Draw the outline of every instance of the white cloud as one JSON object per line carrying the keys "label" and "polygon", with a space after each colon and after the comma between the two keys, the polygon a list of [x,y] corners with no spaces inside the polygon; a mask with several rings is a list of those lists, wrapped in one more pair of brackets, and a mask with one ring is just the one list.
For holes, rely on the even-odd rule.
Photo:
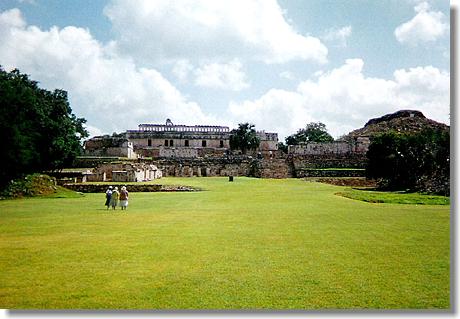
{"label": "white cloud", "polygon": [[239,91],[248,88],[250,85],[248,81],[241,62],[237,59],[233,59],[232,61],[225,63],[219,63],[215,62],[209,63],[201,63],[201,66],[195,67],[188,59],[180,59],[173,65],[172,72],[180,82],[185,83],[192,79],[193,84],[197,86],[213,89],[220,89],[234,91]]}
{"label": "white cloud", "polygon": [[238,91],[250,87],[245,74],[242,70],[242,64],[236,59],[228,63],[212,63],[204,65],[194,70],[195,78],[195,84],[203,87],[225,89],[234,91]]}
{"label": "white cloud", "polygon": [[100,129],[96,127],[89,125],[85,124],[84,126],[87,131],[88,131],[89,135],[89,137],[99,136],[104,134],[104,132]]}
{"label": "white cloud", "polygon": [[32,79],[39,81],[41,86],[50,89],[61,88],[68,91],[70,103],[75,115],[88,119],[88,125],[93,131],[110,133],[136,127],[140,122],[161,121],[168,117],[178,122],[187,123],[199,123],[216,121],[204,115],[198,104],[189,101],[169,82],[157,70],[137,67],[133,60],[115,55],[111,45],[103,46],[91,36],[88,30],[74,27],[57,28],[53,27],[46,32],[34,26],[27,26],[18,9],[13,9],[0,14],[0,61],[5,69],[17,68],[23,73],[30,74]]}
{"label": "white cloud", "polygon": [[283,71],[279,74],[280,78],[290,80],[295,80],[296,78],[294,74],[292,72],[288,71]]}
{"label": "white cloud", "polygon": [[194,68],[190,61],[186,59],[180,59],[175,63],[173,67],[172,72],[180,82],[187,82],[190,73]]}
{"label": "white cloud", "polygon": [[352,32],[352,27],[350,26],[346,26],[339,29],[330,29],[326,31],[322,38],[324,41],[329,42],[336,43],[336,46],[342,47],[346,47],[347,45],[347,39],[351,36]]}
{"label": "white cloud", "polygon": [[337,137],[362,126],[368,119],[403,109],[416,109],[422,111],[429,118],[448,123],[449,119],[449,73],[430,66],[396,70],[393,79],[386,79],[366,77],[363,73],[363,61],[359,59],[350,59],[342,66],[331,71],[320,74],[315,79],[301,82],[295,91],[279,90],[272,89],[256,100],[247,100],[240,103],[232,102],[229,107],[230,116],[237,121],[247,121],[255,123],[257,127],[278,132],[282,138],[293,133],[311,121],[320,121],[326,124],[330,133]]}
{"label": "white cloud", "polygon": [[414,45],[421,43],[431,42],[435,41],[442,36],[446,34],[449,29],[449,25],[443,13],[439,11],[430,11],[430,5],[426,2],[418,3],[414,8],[416,15],[410,20],[402,24],[395,29],[394,34],[399,42]]}
{"label": "white cloud", "polygon": [[327,59],[327,49],[318,38],[299,34],[286,20],[281,9],[276,0],[241,0],[227,1],[193,0],[172,1],[162,0],[155,1],[145,0],[112,0],[104,11],[111,21],[118,36],[119,49],[124,52],[128,52],[147,62],[160,59],[169,60],[192,58],[231,59],[236,56],[260,60],[270,63],[282,63],[296,59],[313,61],[324,63]]}
{"label": "white cloud", "polygon": [[34,0],[16,0],[20,3],[26,3],[32,5],[37,5],[37,2]]}

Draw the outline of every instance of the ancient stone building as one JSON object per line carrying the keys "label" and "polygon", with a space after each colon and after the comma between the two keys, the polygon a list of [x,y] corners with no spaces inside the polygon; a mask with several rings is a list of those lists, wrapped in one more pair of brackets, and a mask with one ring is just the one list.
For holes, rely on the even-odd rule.
{"label": "ancient stone building", "polygon": [[[230,136],[231,132],[229,127],[225,126],[193,125],[195,126],[173,124],[168,118],[165,124],[140,124],[137,130],[128,130],[124,133],[112,136],[97,136],[85,142],[85,155],[92,156],[113,156],[133,158],[141,157],[164,158],[185,158],[220,157],[225,155],[230,148]],[[258,130],[257,135],[260,139],[260,145],[257,152],[265,152],[276,151],[278,147],[278,134]]]}
{"label": "ancient stone building", "polygon": [[161,178],[163,174],[161,169],[154,165],[145,163],[132,163],[120,162],[118,163],[109,163],[103,164],[92,170],[91,174],[87,176],[87,181],[103,181],[126,182],[136,182],[147,181]]}
{"label": "ancient stone building", "polygon": [[278,150],[278,134],[276,133],[270,133],[263,131],[257,131],[256,133],[260,140],[259,151],[265,152],[270,151],[274,151]]}
{"label": "ancient stone building", "polygon": [[85,155],[90,156],[111,156],[116,157],[137,158],[137,155],[134,151],[133,143],[127,139],[124,134],[110,136],[108,135],[94,137],[84,142]]}
{"label": "ancient stone building", "polygon": [[140,124],[137,130],[127,130],[126,137],[133,143],[135,151],[141,156],[162,157],[182,157],[189,158],[198,157],[207,154],[224,154],[229,147],[229,141],[230,131],[229,127],[223,126],[215,126],[197,125],[193,126],[181,125],[175,125],[168,119],[165,124]]}

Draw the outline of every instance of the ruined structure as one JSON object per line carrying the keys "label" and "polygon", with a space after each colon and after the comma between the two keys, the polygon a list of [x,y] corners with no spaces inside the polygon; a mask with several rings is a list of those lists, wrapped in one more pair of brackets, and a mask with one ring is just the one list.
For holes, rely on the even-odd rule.
{"label": "ruined structure", "polygon": [[[122,134],[112,136],[96,137],[86,142],[85,146],[87,154],[98,154],[125,157],[134,157],[139,159],[139,163],[146,163],[156,166],[163,176],[249,176],[269,178],[279,178],[316,176],[363,176],[367,161],[366,153],[373,135],[393,130],[401,132],[418,131],[427,127],[445,127],[449,126],[427,119],[420,111],[404,110],[371,120],[362,128],[353,131],[337,141],[329,143],[309,143],[288,146],[288,155],[278,151],[278,134],[262,131],[256,132],[261,141],[258,151],[245,156],[229,151],[230,128],[225,126],[185,125],[175,125],[168,119],[165,124],[140,124],[137,130],[129,130]],[[94,178],[117,179],[144,180],[153,178],[142,173],[120,173],[128,170],[124,168],[112,168],[107,170],[101,169],[95,172]],[[93,178],[87,175],[87,179]]]}
{"label": "ruined structure", "polygon": [[449,130],[449,126],[445,124],[434,121],[425,117],[422,112],[415,110],[401,110],[394,113],[388,114],[381,117],[372,119],[367,122],[364,127],[351,132],[342,139],[346,140],[351,138],[364,137],[371,137],[378,134],[390,131],[390,130],[401,133],[415,133],[427,128]]}
{"label": "ruined structure", "polygon": [[137,130],[127,130],[126,137],[133,143],[135,151],[141,156],[146,157],[180,157],[191,158],[203,156],[206,154],[216,154],[214,155],[224,154],[229,147],[229,141],[230,131],[229,127],[223,126],[213,126],[197,125],[193,126],[181,125],[175,125],[168,119],[165,124],[140,124]]}
{"label": "ruined structure", "polygon": [[59,184],[73,183],[98,182],[104,182],[108,181],[119,182],[135,182],[148,181],[161,178],[163,175],[162,170],[153,164],[132,162],[113,162],[109,163],[105,163],[91,169],[69,170],[49,172],[49,174],[56,178],[56,179]]}
{"label": "ruined structure", "polygon": [[87,181],[102,181],[125,182],[135,182],[148,181],[161,178],[162,176],[162,171],[156,166],[152,164],[142,163],[135,163],[120,162],[116,163],[109,163],[103,164],[94,169],[91,174],[87,176]]}
{"label": "ruined structure", "polygon": [[[170,119],[167,119],[165,124],[140,124],[137,130],[128,130],[124,133],[112,136],[98,136],[86,141],[84,147],[86,156],[113,156],[133,158],[141,157],[164,158],[183,158],[218,157],[223,156],[230,149],[230,145],[229,141],[231,132],[229,127],[225,126],[193,125],[195,126],[181,125],[174,125]],[[278,147],[278,134],[258,130],[257,135],[261,140],[258,152],[265,152],[276,151]]]}
{"label": "ruined structure", "polygon": [[112,156],[116,157],[137,158],[137,155],[134,151],[134,147],[132,142],[128,140],[124,134],[110,136],[108,135],[94,137],[84,142],[85,155],[92,156]]}
{"label": "ruined structure", "polygon": [[356,153],[365,154],[367,151],[371,140],[367,137],[358,137],[350,139],[340,141],[336,141],[325,143],[319,143],[313,142],[297,145],[288,145],[288,153],[295,155],[315,155],[334,154],[338,155],[347,154],[351,154]]}

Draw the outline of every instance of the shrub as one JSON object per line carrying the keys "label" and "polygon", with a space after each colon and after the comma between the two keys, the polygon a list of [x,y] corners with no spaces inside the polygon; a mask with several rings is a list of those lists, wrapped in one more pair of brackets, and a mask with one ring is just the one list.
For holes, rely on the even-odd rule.
{"label": "shrub", "polygon": [[418,133],[408,134],[402,134],[395,132],[389,132],[374,137],[371,142],[367,155],[368,159],[368,164],[366,170],[366,177],[371,178],[378,179],[381,188],[396,190],[402,190],[417,191],[441,194],[448,196],[449,192],[449,166],[450,162],[449,157],[450,153],[449,142],[450,144],[449,131],[445,130],[425,129]]}

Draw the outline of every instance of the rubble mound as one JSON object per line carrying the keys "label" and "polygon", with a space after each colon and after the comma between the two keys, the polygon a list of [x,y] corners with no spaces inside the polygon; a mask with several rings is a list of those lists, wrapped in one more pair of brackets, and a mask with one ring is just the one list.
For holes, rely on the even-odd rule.
{"label": "rubble mound", "polygon": [[415,110],[401,110],[394,113],[385,115],[381,117],[372,119],[367,122],[364,127],[353,131],[348,134],[349,137],[359,137],[366,136],[368,137],[383,133],[390,131],[394,131],[402,133],[415,133],[427,128],[448,130],[449,126],[432,120],[425,117],[422,112]]}

